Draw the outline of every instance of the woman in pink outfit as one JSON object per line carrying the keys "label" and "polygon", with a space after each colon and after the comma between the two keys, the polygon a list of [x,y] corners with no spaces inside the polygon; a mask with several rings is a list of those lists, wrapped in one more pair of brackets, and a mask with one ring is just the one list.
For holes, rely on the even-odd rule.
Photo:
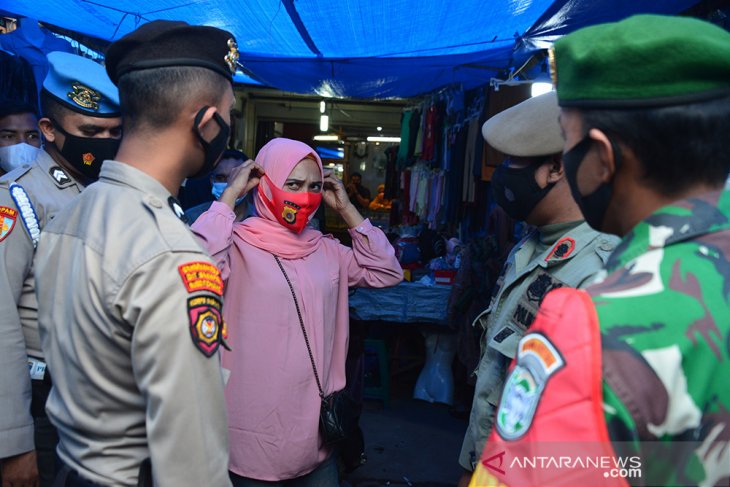
{"label": "woman in pink outfit", "polygon": [[[263,486],[334,487],[338,485],[337,467],[332,450],[323,445],[319,433],[320,395],[292,293],[293,288],[318,374],[325,394],[345,388],[345,365],[349,332],[348,287],[383,287],[397,285],[402,279],[402,271],[383,232],[362,217],[350,202],[342,182],[329,171],[323,171],[321,160],[312,148],[301,142],[278,137],[262,147],[255,161],[247,161],[231,175],[231,182],[219,200],[194,223],[193,229],[217,263],[226,281],[224,315],[227,325],[230,350],[223,353],[224,373],[229,374],[226,391],[229,420],[231,478],[235,487]],[[322,200],[342,217],[349,226],[353,244],[352,249],[306,225]],[[235,200],[253,188],[257,216],[236,223],[233,211]]]}

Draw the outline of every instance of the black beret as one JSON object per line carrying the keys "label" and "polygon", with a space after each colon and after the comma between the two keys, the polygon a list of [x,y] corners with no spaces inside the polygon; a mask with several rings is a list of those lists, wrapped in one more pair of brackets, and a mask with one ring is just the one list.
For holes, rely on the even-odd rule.
{"label": "black beret", "polygon": [[141,26],[110,45],[106,54],[106,69],[110,79],[116,84],[121,76],[132,71],[163,67],[187,66],[202,67],[212,70],[231,80],[236,68],[236,63],[239,55],[236,40],[232,34],[224,30],[208,26],[194,26],[181,21],[156,20]]}

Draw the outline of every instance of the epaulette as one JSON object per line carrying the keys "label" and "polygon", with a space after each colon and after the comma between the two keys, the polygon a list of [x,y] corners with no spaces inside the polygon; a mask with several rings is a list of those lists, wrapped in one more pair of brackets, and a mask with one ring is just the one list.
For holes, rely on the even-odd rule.
{"label": "epaulette", "polygon": [[28,172],[29,172],[32,166],[29,164],[23,164],[2,176],[2,181],[6,183],[8,187]]}
{"label": "epaulette", "polygon": [[40,237],[40,226],[37,214],[28,195],[22,186],[14,182],[10,184],[10,194],[14,201],[19,211],[24,224],[29,234],[33,244],[33,247],[36,248]]}

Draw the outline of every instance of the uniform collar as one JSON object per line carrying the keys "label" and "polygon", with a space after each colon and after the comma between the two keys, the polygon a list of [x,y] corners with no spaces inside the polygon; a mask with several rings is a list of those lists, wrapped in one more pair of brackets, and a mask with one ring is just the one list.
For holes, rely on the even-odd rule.
{"label": "uniform collar", "polygon": [[730,228],[730,191],[720,190],[701,195],[696,197],[679,200],[658,210],[637,225],[624,237],[606,265],[606,269],[610,271],[625,265],[646,252],[679,243],[692,240],[706,233],[711,233]]}
{"label": "uniform collar", "polygon": [[39,167],[50,179],[59,188],[64,189],[76,185],[80,191],[84,188],[84,185],[80,182],[74,179],[72,175],[67,170],[63,168],[44,150],[39,152],[36,162]]}
{"label": "uniform collar", "polygon": [[146,194],[144,198],[145,202],[156,208],[168,207],[176,216],[185,222],[185,217],[179,203],[159,181],[142,171],[122,162],[111,160],[106,160],[102,166],[99,181],[104,180],[112,183],[129,187]]}
{"label": "uniform collar", "polygon": [[109,160],[104,162],[100,172],[100,180],[107,180],[113,183],[131,187],[142,192],[155,196],[166,202],[171,195],[167,189],[157,180],[146,173],[127,164],[117,161]]}
{"label": "uniform collar", "polygon": [[[538,229],[533,231],[520,247],[522,248],[515,253],[515,270],[519,273],[528,272],[537,266],[547,268],[569,260],[574,256],[580,253],[583,248],[591,243],[600,233],[594,230],[585,222],[580,222],[558,238],[555,242],[539,255],[533,255],[532,251],[539,237]],[[526,248],[529,244],[530,248]]]}

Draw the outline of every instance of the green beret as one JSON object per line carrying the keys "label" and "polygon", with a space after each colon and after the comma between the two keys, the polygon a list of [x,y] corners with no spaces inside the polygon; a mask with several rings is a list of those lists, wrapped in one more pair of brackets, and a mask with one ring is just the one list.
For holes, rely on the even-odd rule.
{"label": "green beret", "polygon": [[549,53],[552,75],[561,107],[608,108],[657,107],[686,104],[730,95],[730,33],[710,23],[692,18],[655,15],[637,15],[618,22],[595,25],[578,30],[556,41]]}
{"label": "green beret", "polygon": [[239,55],[237,43],[233,35],[227,31],[213,27],[190,25],[181,21],[156,20],[143,25],[111,44],[106,53],[106,69],[110,79],[117,85],[119,77],[129,72],[154,68],[187,66],[207,68],[220,74],[230,80],[235,72]]}

